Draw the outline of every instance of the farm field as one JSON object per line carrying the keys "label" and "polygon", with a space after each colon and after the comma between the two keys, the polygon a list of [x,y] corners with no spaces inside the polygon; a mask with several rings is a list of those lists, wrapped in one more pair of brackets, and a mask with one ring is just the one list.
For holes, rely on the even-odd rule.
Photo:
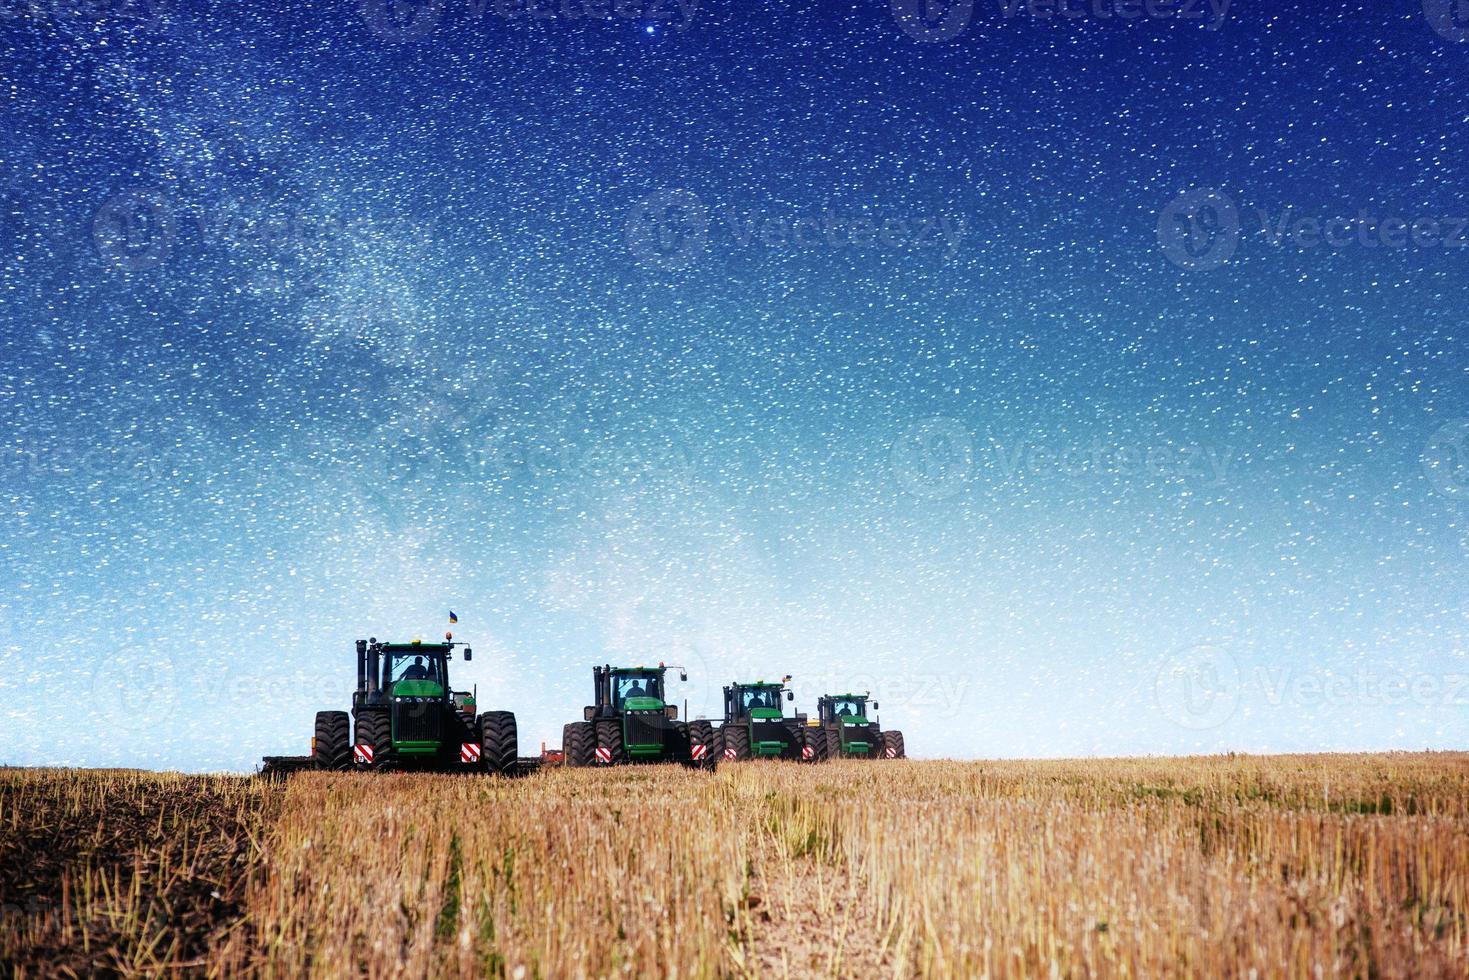
{"label": "farm field", "polygon": [[1014,762],[840,762],[817,766],[757,762],[724,765],[714,774],[667,766],[545,771],[522,779],[419,775],[302,774],[287,781],[116,771],[0,769],[0,965],[21,976],[133,973],[560,977],[931,976],[1469,976],[1469,755],[1427,754]]}

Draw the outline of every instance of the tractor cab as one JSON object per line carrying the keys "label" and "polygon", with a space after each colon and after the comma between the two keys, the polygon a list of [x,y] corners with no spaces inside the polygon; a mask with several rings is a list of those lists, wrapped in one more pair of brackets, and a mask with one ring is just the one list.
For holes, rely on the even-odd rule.
{"label": "tractor cab", "polygon": [[[867,695],[844,694],[824,696],[818,700],[818,712],[820,723],[825,724],[862,725],[868,724],[866,713],[869,702]],[[875,710],[879,706],[872,702],[871,707]]]}
{"label": "tractor cab", "polygon": [[614,708],[621,711],[634,710],[661,710],[664,706],[663,669],[651,670],[641,669],[613,668],[610,691]]}
{"label": "tractor cab", "polygon": [[794,700],[794,694],[784,688],[783,684],[759,681],[751,683],[736,683],[725,687],[725,723],[754,719],[780,719],[783,715],[781,700],[784,693],[785,700]]}

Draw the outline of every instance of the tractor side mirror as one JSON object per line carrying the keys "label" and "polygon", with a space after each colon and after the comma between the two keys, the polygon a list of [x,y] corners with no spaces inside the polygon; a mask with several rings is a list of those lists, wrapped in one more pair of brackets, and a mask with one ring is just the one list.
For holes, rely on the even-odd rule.
{"label": "tractor side mirror", "polygon": [[788,691],[786,695],[786,701],[794,701],[794,693],[789,691]]}
{"label": "tractor side mirror", "polygon": [[472,649],[468,647],[465,647],[464,652],[464,660],[467,662],[472,661]]}
{"label": "tractor side mirror", "polygon": [[686,672],[681,671],[679,676],[681,682],[688,682],[688,677]]}
{"label": "tractor side mirror", "polygon": [[873,702],[871,707],[875,710],[879,710],[880,706],[877,702]]}

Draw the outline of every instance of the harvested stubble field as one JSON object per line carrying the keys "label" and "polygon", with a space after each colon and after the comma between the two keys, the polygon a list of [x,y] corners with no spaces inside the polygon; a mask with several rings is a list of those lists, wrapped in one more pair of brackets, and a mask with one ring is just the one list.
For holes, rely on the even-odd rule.
{"label": "harvested stubble field", "polygon": [[0,770],[0,963],[27,977],[107,972],[308,975],[578,977],[631,976],[1469,976],[1469,755],[1400,755],[1034,762],[742,763],[709,774],[670,767],[550,771],[516,780],[444,776],[303,774],[283,784],[244,778],[117,772]]}

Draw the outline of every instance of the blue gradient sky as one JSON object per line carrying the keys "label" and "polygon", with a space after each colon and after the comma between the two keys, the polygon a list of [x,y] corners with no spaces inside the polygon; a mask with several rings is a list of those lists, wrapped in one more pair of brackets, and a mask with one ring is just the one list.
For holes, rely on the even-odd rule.
{"label": "blue gradient sky", "polygon": [[537,20],[488,4],[330,5],[290,11],[119,3],[83,13],[39,3],[3,21],[0,233],[0,763],[248,769],[263,753],[305,752],[314,710],[347,705],[353,638],[434,636],[452,607],[477,655],[454,679],[520,716],[523,746],[555,741],[587,700],[592,662],[686,662],[692,712],[713,712],[728,679],[791,673],[803,709],[828,689],[870,688],[914,755],[963,757],[1462,747],[1469,736],[1469,367],[1462,311],[1469,307],[1469,32],[1435,3],[1231,7],[1221,20],[1106,16],[1116,5],[1074,4],[1068,19],[983,3],[923,22],[910,3],[622,6],[595,20],[566,5]]}

